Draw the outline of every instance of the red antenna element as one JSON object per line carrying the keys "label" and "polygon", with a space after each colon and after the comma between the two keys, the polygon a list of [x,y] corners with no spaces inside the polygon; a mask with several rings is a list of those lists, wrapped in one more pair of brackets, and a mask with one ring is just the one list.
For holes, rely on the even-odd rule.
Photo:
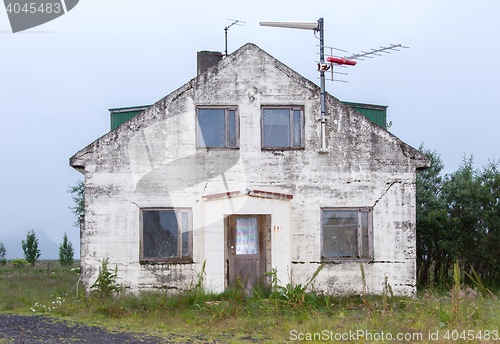
{"label": "red antenna element", "polygon": [[329,57],[327,59],[328,62],[337,64],[338,65],[348,65],[352,66],[356,65],[357,61],[347,60],[345,58],[341,58]]}

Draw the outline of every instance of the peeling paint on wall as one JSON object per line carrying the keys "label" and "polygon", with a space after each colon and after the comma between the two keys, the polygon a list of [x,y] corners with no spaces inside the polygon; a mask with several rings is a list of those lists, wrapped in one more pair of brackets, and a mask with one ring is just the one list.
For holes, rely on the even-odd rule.
{"label": "peeling paint on wall", "polygon": [[[327,136],[328,154],[320,154],[319,88],[254,45],[247,44],[199,76],[75,154],[70,160],[71,166],[85,172],[85,222],[82,228],[82,263],[85,284],[89,286],[95,281],[101,260],[109,257],[110,266],[117,264],[120,280],[132,291],[157,288],[181,290],[196,279],[206,260],[206,288],[222,291],[226,284],[224,247],[227,236],[224,227],[224,218],[230,214],[267,214],[272,216],[271,267],[278,267],[280,281],[305,284],[321,262],[321,209],[371,207],[373,215],[373,259],[363,262],[369,292],[382,293],[386,276],[396,294],[413,294],[416,288],[415,251],[415,170],[430,166],[427,158],[363,116],[331,96],[327,95]],[[191,208],[193,216],[193,261],[186,264],[153,264],[140,260],[140,212],[141,208]],[[304,148],[295,150],[261,150],[261,106],[301,106],[304,114]],[[240,124],[239,149],[216,149],[196,148],[196,106],[237,106]],[[334,294],[348,294],[363,291],[358,260],[329,261],[315,280],[315,289]],[[242,190],[260,190],[257,198]],[[210,199],[205,196],[217,194],[228,196]],[[288,199],[277,195],[292,195]],[[238,190],[243,194],[230,194]]]}

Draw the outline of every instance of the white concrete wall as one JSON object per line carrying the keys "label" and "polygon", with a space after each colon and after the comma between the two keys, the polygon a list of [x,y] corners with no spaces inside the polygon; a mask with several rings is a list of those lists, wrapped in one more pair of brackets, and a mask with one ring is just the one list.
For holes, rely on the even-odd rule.
{"label": "white concrete wall", "polygon": [[246,195],[236,197],[204,201],[205,224],[204,228],[205,236],[206,278],[205,286],[210,290],[216,292],[223,292],[226,280],[224,251],[226,239],[224,228],[224,217],[235,214],[242,215],[271,215],[271,253],[272,267],[278,269],[278,278],[285,284],[289,282],[290,260],[290,201],[286,200],[266,199],[247,196]]}
{"label": "white concrete wall", "polygon": [[[71,158],[72,167],[85,166],[86,186],[85,228],[82,239],[85,255],[82,260],[87,286],[95,280],[100,262],[107,256],[113,265],[118,264],[119,280],[132,290],[159,288],[183,288],[195,281],[203,263],[207,259],[206,286],[220,292],[224,284],[224,245],[223,216],[240,211],[255,214],[272,214],[272,265],[278,268],[278,276],[284,285],[289,281],[304,284],[320,264],[320,213],[322,207],[373,207],[374,260],[364,265],[367,285],[372,292],[381,292],[385,276],[397,293],[412,294],[415,289],[415,169],[429,163],[422,155],[364,117],[348,108],[332,97],[327,96],[327,141],[329,153],[320,155],[319,89],[253,45],[246,45],[213,68],[158,102],[152,107],[96,141]],[[139,260],[139,210],[145,207],[185,207],[193,210],[193,264],[140,265]],[[303,105],[305,118],[305,149],[286,151],[261,150],[261,108],[265,105]],[[195,122],[197,105],[237,105],[240,122],[240,148],[236,150],[209,150],[196,148]],[[359,292],[362,287],[359,262],[327,263],[313,285],[324,292],[344,293]],[[203,201],[202,196],[246,188],[294,195],[291,201],[266,200],[246,197],[220,201]]]}

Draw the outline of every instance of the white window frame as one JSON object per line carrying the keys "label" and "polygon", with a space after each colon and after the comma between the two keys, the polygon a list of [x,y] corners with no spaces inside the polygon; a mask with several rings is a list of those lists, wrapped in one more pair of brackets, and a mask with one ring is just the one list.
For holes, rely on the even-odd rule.
{"label": "white window frame", "polygon": [[[154,262],[177,262],[181,263],[184,262],[188,263],[193,261],[193,231],[192,208],[162,208],[140,208],[140,259],[141,263]],[[144,257],[144,227],[143,212],[146,211],[174,211],[176,215],[178,232],[177,241],[178,239],[177,247],[178,257]],[[188,256],[182,256],[182,244],[183,240],[182,236],[183,224],[182,213],[188,213],[187,217],[188,239]]]}
{"label": "white window frame", "polygon": [[[325,207],[321,209],[321,215],[320,224],[321,228],[320,232],[321,258],[324,261],[343,261],[348,260],[373,261],[373,209],[368,207],[352,208],[345,208]],[[324,250],[324,243],[323,218],[324,211],[357,211],[358,215],[357,220],[358,220],[356,237],[357,243],[357,250],[358,254],[355,256],[341,256],[325,257]],[[363,256],[362,253],[363,242],[362,229],[362,213],[367,213],[368,223],[368,256]]]}
{"label": "white window frame", "polygon": [[[239,149],[239,139],[240,135],[239,120],[238,106],[219,106],[201,105],[196,107],[196,140],[197,148],[202,149]],[[201,145],[201,138],[202,138],[200,125],[199,124],[199,110],[203,110],[206,109],[225,109],[224,130],[224,138],[225,146],[209,147]],[[235,115],[235,137],[234,142],[231,142],[230,137],[230,111],[234,111]]]}
{"label": "white window frame", "polygon": [[[304,144],[305,139],[304,135],[305,129],[305,124],[304,119],[305,119],[303,106],[289,106],[279,105],[273,106],[271,105],[261,106],[261,146],[263,150],[291,150],[304,149],[305,145]],[[290,109],[289,135],[290,141],[288,146],[281,146],[277,147],[271,146],[265,146],[264,131],[264,110],[272,110],[274,109],[280,110],[283,109]],[[295,111],[300,111],[299,123],[300,127],[300,145],[295,145],[294,114]]]}

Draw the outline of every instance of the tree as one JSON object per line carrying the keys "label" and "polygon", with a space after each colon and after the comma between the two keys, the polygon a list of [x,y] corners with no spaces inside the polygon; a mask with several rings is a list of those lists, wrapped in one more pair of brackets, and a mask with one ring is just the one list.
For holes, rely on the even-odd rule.
{"label": "tree", "polygon": [[2,243],[0,243],[0,265],[4,265],[6,264],[6,260],[5,258],[6,252],[5,245]]}
{"label": "tree", "polygon": [[498,248],[500,245],[500,163],[493,161],[483,168],[479,175],[479,182],[482,187],[480,197],[480,202],[483,212],[479,223],[481,230],[485,235],[481,252],[484,254],[480,263],[482,264],[477,268],[481,271],[483,279],[494,281],[496,285],[500,285],[500,257],[498,254]]}
{"label": "tree", "polygon": [[472,157],[464,157],[463,162],[455,172],[441,176],[443,165],[439,154],[424,149],[422,145],[419,149],[431,160],[432,167],[419,173],[416,180],[417,200],[416,204],[417,220],[417,270],[419,283],[424,285],[432,281],[437,285],[451,280],[453,262],[458,261],[462,270],[472,276],[476,273],[488,286],[500,285],[500,257],[497,250],[500,245],[500,162],[491,162],[482,169],[474,169]]}
{"label": "tree", "polygon": [[84,215],[85,209],[85,186],[83,181],[78,180],[75,186],[70,186],[68,193],[72,194],[72,199],[75,203],[75,207],[70,207],[70,208],[76,217],[76,220],[74,224],[76,227],[80,226],[80,216]]}
{"label": "tree", "polygon": [[440,272],[443,266],[453,262],[454,254],[453,239],[454,233],[449,231],[449,220],[446,201],[443,197],[443,190],[445,183],[444,179],[441,175],[444,166],[440,156],[436,151],[432,151],[425,149],[422,144],[418,149],[431,160],[431,167],[417,174],[416,180],[417,244],[417,256],[418,278],[420,283],[425,284],[429,282],[431,267],[434,268],[433,272],[434,282],[439,283],[443,276]]}
{"label": "tree", "polygon": [[500,284],[500,259],[498,255],[498,247],[500,243],[500,172],[498,163],[491,162],[481,170],[473,168],[473,158],[465,158],[458,170],[448,176],[447,186],[444,191],[444,196],[448,205],[448,212],[451,220],[451,230],[457,232],[456,244],[460,253],[458,257],[461,268],[472,275],[472,268],[487,283],[491,285]]}
{"label": "tree", "polygon": [[63,243],[59,245],[59,261],[61,265],[66,266],[71,266],[73,263],[74,251],[72,245],[72,243],[68,240],[66,232],[65,231],[63,239]]}
{"label": "tree", "polygon": [[22,246],[24,253],[25,259],[33,266],[41,255],[41,251],[38,248],[38,240],[36,237],[34,230],[30,230],[29,232],[28,230],[26,241],[22,239]]}

